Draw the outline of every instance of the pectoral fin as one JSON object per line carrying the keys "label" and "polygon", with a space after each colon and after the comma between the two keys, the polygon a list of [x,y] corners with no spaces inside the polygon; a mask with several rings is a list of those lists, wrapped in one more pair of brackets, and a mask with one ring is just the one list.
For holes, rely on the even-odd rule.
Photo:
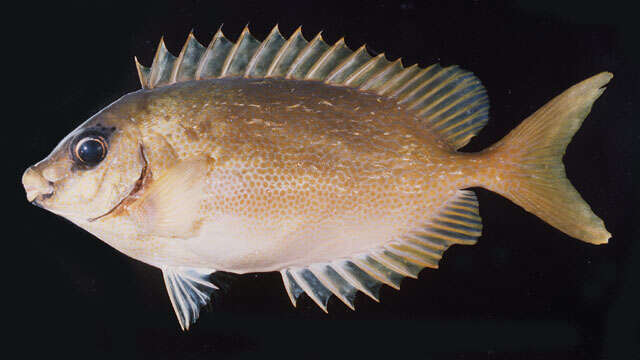
{"label": "pectoral fin", "polygon": [[209,276],[216,270],[199,268],[177,267],[162,267],[164,281],[174,310],[183,331],[188,329],[198,319],[201,307],[206,305],[210,300],[212,292],[218,288],[209,281]]}
{"label": "pectoral fin", "polygon": [[188,238],[195,235],[200,225],[200,207],[203,196],[208,162],[206,158],[180,161],[165,171],[145,189],[142,196],[130,209],[140,231],[145,234],[173,238]]}

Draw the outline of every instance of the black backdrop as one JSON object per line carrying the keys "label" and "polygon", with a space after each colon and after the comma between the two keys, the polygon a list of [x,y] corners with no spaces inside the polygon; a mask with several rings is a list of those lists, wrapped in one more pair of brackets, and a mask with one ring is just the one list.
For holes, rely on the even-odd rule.
{"label": "black backdrop", "polygon": [[[551,1],[514,3],[387,1],[237,1],[217,2],[105,2],[43,5],[24,2],[5,8],[4,17],[17,23],[4,33],[4,55],[12,62],[5,67],[5,114],[5,157],[13,165],[4,175],[10,200],[9,231],[4,238],[5,285],[3,291],[6,338],[27,356],[106,358],[198,359],[276,357],[284,358],[413,357],[432,359],[502,359],[631,358],[638,355],[640,286],[633,275],[639,274],[640,248],[636,240],[632,176],[633,131],[638,121],[638,54],[631,20],[634,12],[611,2],[594,4],[572,1],[558,5]],[[148,66],[162,34],[170,50],[177,54],[190,29],[205,43],[223,22],[226,35],[234,40],[248,22],[256,38],[263,39],[276,22],[287,36],[301,23],[307,39],[322,29],[329,43],[343,36],[353,49],[366,42],[372,51],[387,53],[389,58],[403,57],[406,64],[457,64],[476,73],[488,90],[492,106],[489,125],[464,150],[477,151],[498,140],[530,113],[569,86],[604,69],[616,75],[569,147],[565,159],[570,179],[615,236],[607,246],[593,246],[570,238],[496,194],[478,189],[484,233],[476,247],[454,247],[448,251],[438,271],[424,270],[418,280],[405,279],[400,292],[384,287],[380,305],[359,293],[354,313],[332,297],[327,316],[304,295],[295,310],[290,304],[277,273],[214,276],[224,287],[190,333],[181,333],[164,288],[160,271],[124,256],[72,224],[27,203],[19,179],[25,168],[44,157],[64,135],[105,105],[139,87],[132,56],[136,55]]]}

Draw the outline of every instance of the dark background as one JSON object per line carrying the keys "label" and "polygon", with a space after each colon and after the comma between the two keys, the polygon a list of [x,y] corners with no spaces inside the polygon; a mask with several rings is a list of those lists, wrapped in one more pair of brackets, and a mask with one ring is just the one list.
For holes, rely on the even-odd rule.
{"label": "dark background", "polygon": [[[597,3],[540,1],[525,2],[313,1],[237,1],[38,3],[24,1],[3,7],[4,25],[14,24],[4,31],[5,87],[4,152],[11,166],[5,173],[9,227],[4,237],[4,326],[10,335],[3,337],[25,357],[142,358],[163,359],[310,358],[526,359],[639,359],[640,255],[632,178],[633,153],[638,151],[638,54],[633,9],[611,1]],[[418,280],[405,279],[399,292],[383,287],[380,305],[359,293],[354,313],[332,297],[327,316],[305,295],[293,309],[277,273],[249,275],[215,274],[215,279],[224,288],[189,333],[181,333],[165,290],[160,271],[124,256],[71,223],[27,203],[20,182],[22,171],[48,154],[59,140],[84,120],[125,93],[139,89],[133,55],[149,66],[161,35],[176,55],[191,28],[202,43],[208,42],[222,22],[227,36],[233,41],[248,22],[256,38],[263,39],[277,22],[286,37],[300,24],[308,40],[321,30],[330,44],[341,37],[354,49],[366,42],[373,52],[385,51],[391,60],[402,56],[406,64],[458,64],[476,74],[486,86],[492,104],[489,125],[463,150],[477,151],[498,140],[546,101],[576,82],[608,69],[616,75],[569,147],[565,159],[569,178],[614,235],[609,245],[595,246],[572,239],[496,194],[478,189],[484,234],[476,246],[450,248],[437,271],[423,270]]]}

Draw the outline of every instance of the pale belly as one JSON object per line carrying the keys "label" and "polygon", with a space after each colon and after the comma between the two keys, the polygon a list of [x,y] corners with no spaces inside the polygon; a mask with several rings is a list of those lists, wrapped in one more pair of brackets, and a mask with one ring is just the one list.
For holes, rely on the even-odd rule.
{"label": "pale belly", "polygon": [[[213,269],[239,273],[275,271],[294,266],[307,266],[314,263],[327,262],[364,253],[398,239],[405,234],[423,227],[443,203],[459,189],[458,181],[442,181],[445,175],[412,170],[393,173],[394,176],[380,177],[329,183],[318,179],[315,186],[304,186],[304,176],[294,177],[286,185],[250,186],[251,182],[243,181],[228,174],[213,176],[226,181],[211,182],[210,203],[204,207],[207,215],[196,237],[183,240],[183,248],[195,255],[197,263]],[[255,183],[260,183],[262,179],[253,177]]]}
{"label": "pale belly", "polygon": [[[263,211],[249,215],[212,213],[202,224],[197,236],[188,239],[150,237],[132,241],[135,237],[122,237],[127,231],[121,226],[115,226],[117,233],[92,231],[97,236],[127,255],[155,266],[182,266],[204,268],[239,273],[278,271],[285,268],[333,261],[364,253],[398,239],[406,234],[424,227],[447,199],[451,197],[459,187],[457,182],[445,183],[430,191],[402,192],[380,189],[379,193],[360,193],[356,196],[332,196],[333,202],[307,207],[290,206],[279,212],[283,204],[268,198]],[[131,233],[135,232],[135,224],[131,224]]]}
{"label": "pale belly", "polygon": [[238,273],[275,271],[292,266],[305,266],[315,263],[327,262],[360,254],[398,239],[403,235],[424,225],[439,206],[439,202],[446,200],[446,193],[434,199],[428,199],[422,194],[402,195],[399,200],[389,202],[384,200],[371,207],[365,206],[347,210],[339,210],[332,214],[326,212],[321,216],[308,214],[283,218],[277,221],[267,218],[251,218],[236,216],[220,216],[202,226],[199,236],[184,241],[184,247],[197,256],[199,262],[205,262],[207,266],[215,269]]}
{"label": "pale belly", "polygon": [[274,271],[293,266],[306,266],[313,263],[326,262],[364,252],[370,249],[384,244],[399,235],[398,224],[399,218],[389,215],[375,221],[349,217],[332,218],[316,223],[294,224],[295,220],[281,227],[262,224],[250,224],[244,219],[228,217],[205,225],[200,236],[187,240],[184,246],[215,269],[239,273]]}

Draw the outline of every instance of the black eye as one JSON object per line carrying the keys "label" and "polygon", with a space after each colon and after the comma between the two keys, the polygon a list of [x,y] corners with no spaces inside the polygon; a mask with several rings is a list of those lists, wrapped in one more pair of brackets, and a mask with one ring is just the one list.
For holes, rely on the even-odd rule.
{"label": "black eye", "polygon": [[107,145],[104,139],[99,136],[91,135],[80,139],[75,145],[73,150],[74,156],[78,161],[86,165],[92,166],[101,162],[105,157],[107,153]]}

